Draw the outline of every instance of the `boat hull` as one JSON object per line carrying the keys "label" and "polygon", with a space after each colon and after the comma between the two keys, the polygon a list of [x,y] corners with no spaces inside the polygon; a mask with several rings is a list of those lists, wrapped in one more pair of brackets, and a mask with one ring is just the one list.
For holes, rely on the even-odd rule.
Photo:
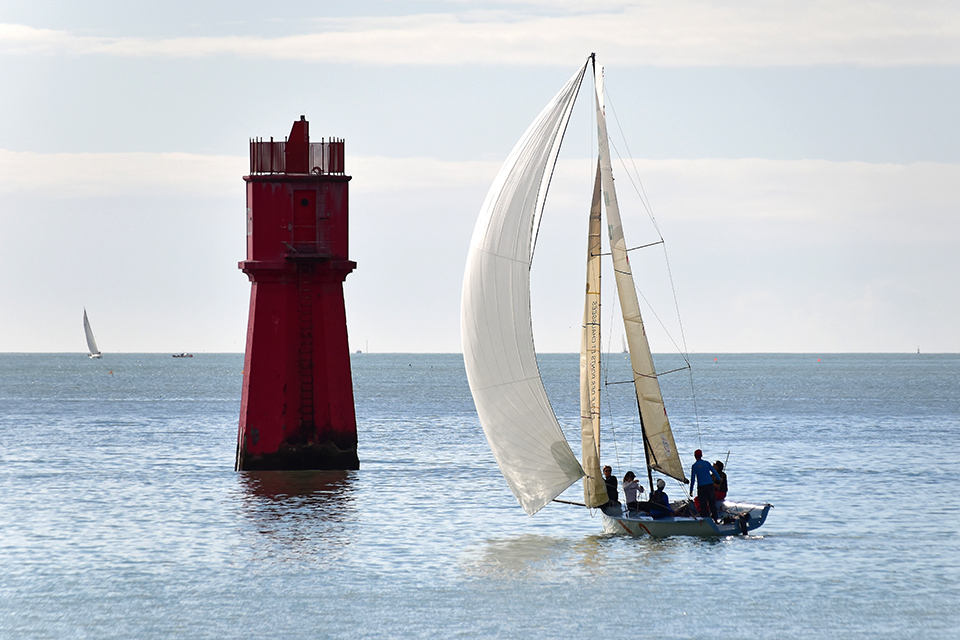
{"label": "boat hull", "polygon": [[716,537],[745,535],[763,525],[772,505],[765,503],[733,502],[723,501],[721,510],[722,522],[718,523],[709,518],[679,516],[656,519],[645,513],[619,513],[615,510],[601,510],[605,533],[622,535],[659,537],[681,536]]}

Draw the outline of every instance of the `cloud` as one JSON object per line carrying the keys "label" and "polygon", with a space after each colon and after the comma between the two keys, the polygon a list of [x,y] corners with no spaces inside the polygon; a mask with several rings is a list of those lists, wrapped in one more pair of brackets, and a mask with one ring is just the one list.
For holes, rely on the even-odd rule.
{"label": "cloud", "polygon": [[[923,162],[906,164],[881,164],[816,160],[775,160],[750,158],[736,159],[627,160],[615,166],[620,200],[635,199],[634,209],[642,210],[639,195],[642,185],[629,174],[636,170],[644,183],[655,186],[651,194],[654,213],[670,219],[670,224],[745,230],[766,235],[770,241],[825,243],[893,239],[899,242],[960,242],[960,164]],[[590,172],[585,161],[568,161],[558,166],[550,198],[566,200],[574,207],[578,196],[562,186]]]}
{"label": "cloud", "polygon": [[483,161],[444,161],[433,158],[394,158],[372,156],[350,158],[350,173],[355,174],[354,187],[377,192],[394,191],[402,191],[406,192],[439,188],[447,189],[456,188],[472,188],[489,186],[500,166],[500,162]]}
{"label": "cloud", "polygon": [[[41,193],[46,197],[62,198],[160,194],[227,196],[243,191],[242,176],[250,171],[246,157],[181,153],[152,153],[140,152],[118,153],[52,153],[18,152],[0,149],[0,194]],[[352,156],[348,160],[348,172],[355,175],[353,186],[370,193],[427,191],[433,189],[475,188],[488,186],[499,168],[499,162],[481,161],[446,161],[423,157],[401,158]]]}
{"label": "cloud", "polygon": [[[937,163],[885,164],[815,160],[683,159],[668,160],[626,159],[615,166],[621,200],[640,210],[639,181],[656,186],[653,195],[654,213],[668,216],[672,224],[686,224],[747,227],[754,233],[781,234],[795,241],[838,242],[856,238],[895,238],[900,242],[936,240],[944,242],[960,242],[960,164]],[[243,192],[241,177],[248,172],[248,161],[245,157],[180,153],[53,153],[15,152],[0,149],[0,194],[42,193],[45,197],[62,198],[161,194],[166,195],[228,197]],[[433,198],[436,191],[455,198],[458,191],[485,192],[500,166],[498,161],[448,161],[423,157],[355,156],[348,158],[347,173],[354,176],[350,190],[378,197],[398,197],[408,202]],[[581,188],[592,176],[591,160],[569,159],[558,162],[548,206],[562,215],[577,216],[584,197]]]}
{"label": "cloud", "polygon": [[241,178],[249,169],[248,160],[243,157],[203,155],[183,153],[54,153],[14,152],[0,149],[0,195],[37,191],[48,197],[64,198],[139,194],[226,195],[243,189]]}
{"label": "cloud", "polygon": [[[752,159],[638,160],[624,162],[636,166],[669,249],[672,275],[667,272],[659,246],[630,254],[646,313],[650,304],[676,341],[680,337],[673,317],[672,284],[676,286],[690,348],[699,351],[909,351],[920,345],[928,351],[957,351],[960,342],[951,326],[960,315],[955,275],[960,269],[960,164],[919,163],[903,164]],[[534,316],[538,347],[545,351],[570,351],[577,343],[576,309],[582,308],[582,292],[568,283],[582,280],[582,264],[569,258],[583,252],[583,212],[591,174],[589,161],[568,161],[557,166],[533,265]],[[628,243],[633,247],[658,239],[644,213],[640,198],[623,166],[614,165]],[[648,336],[655,350],[672,351],[672,344],[655,318],[648,318]]]}
{"label": "cloud", "polygon": [[[637,167],[671,251],[671,264],[692,349],[733,351],[914,350],[960,350],[955,327],[960,308],[954,280],[960,269],[960,164],[904,164],[746,159],[638,160],[626,162]],[[116,350],[240,350],[250,286],[235,267],[244,252],[243,176],[248,169],[246,157],[135,153],[37,154],[0,151],[0,272],[20,274],[0,286],[7,305],[0,310],[0,335],[10,336],[0,350],[80,350],[79,309],[83,303],[100,311],[98,327]],[[481,202],[500,163],[351,156],[351,257],[360,264],[345,285],[351,338],[378,351],[459,351],[459,293],[467,247]],[[582,297],[582,262],[584,219],[593,176],[591,159],[565,159],[555,172],[534,265],[537,344],[542,351],[575,350]],[[614,166],[630,245],[645,241],[635,228],[645,218],[624,167]],[[643,294],[652,300],[651,272],[644,267]],[[638,274],[648,258],[636,252],[630,256]],[[670,350],[669,342],[653,338],[656,349]],[[410,297],[411,286],[430,295]]]}
{"label": "cloud", "polygon": [[20,25],[0,25],[0,54],[30,53],[168,57],[238,56],[246,58],[382,65],[446,65],[473,64],[568,65],[595,50],[605,64],[666,66],[725,65],[759,66],[845,64],[872,66],[932,64],[960,64],[960,8],[954,3],[935,0],[910,3],[860,0],[778,3],[754,0],[726,3],[680,0],[668,3],[644,2],[594,3],[577,10],[570,4],[521,3],[495,11],[471,9],[460,12],[310,20],[305,23],[313,32],[274,37],[239,36],[151,38],[83,35]]}

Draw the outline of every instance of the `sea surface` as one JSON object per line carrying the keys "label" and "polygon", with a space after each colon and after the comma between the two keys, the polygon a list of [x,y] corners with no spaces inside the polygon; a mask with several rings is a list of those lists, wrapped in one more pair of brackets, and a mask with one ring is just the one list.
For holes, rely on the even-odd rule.
{"label": "sea surface", "polygon": [[[531,518],[522,511],[500,475],[482,435],[459,355],[355,354],[352,358],[359,436],[359,472],[233,472],[243,359],[241,354],[203,354],[176,360],[168,354],[108,354],[98,361],[81,354],[0,354],[0,638],[854,638],[960,638],[960,356],[915,354],[699,354],[692,357],[692,377],[684,370],[662,379],[678,446],[688,466],[695,448],[727,463],[731,497],[775,504],[765,525],[749,537],[649,539],[602,535],[600,517],[583,508],[553,503]],[[602,457],[620,478],[628,468],[644,475],[633,400],[614,395],[627,386],[611,384]],[[575,438],[579,425],[576,354],[541,355],[541,370],[564,430]],[[606,375],[610,383],[627,378],[624,357],[614,353]],[[659,370],[673,369],[676,359],[659,358]],[[681,497],[682,487],[669,481],[670,497]],[[562,498],[581,500],[577,484]]]}

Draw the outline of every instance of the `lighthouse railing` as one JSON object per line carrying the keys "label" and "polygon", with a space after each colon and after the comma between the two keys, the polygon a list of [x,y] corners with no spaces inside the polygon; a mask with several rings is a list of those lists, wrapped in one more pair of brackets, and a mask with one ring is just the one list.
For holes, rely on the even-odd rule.
{"label": "lighthouse railing", "polygon": [[[275,141],[271,138],[270,140],[250,139],[250,174],[281,174],[286,173],[285,149],[287,144],[283,141]],[[341,175],[345,172],[344,151],[344,139],[332,139],[316,143],[310,143],[308,153],[308,164],[311,173]]]}

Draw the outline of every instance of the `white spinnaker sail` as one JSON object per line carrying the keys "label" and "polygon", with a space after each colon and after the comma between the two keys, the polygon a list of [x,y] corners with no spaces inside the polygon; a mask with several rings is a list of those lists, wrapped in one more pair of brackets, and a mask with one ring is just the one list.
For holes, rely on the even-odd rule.
{"label": "white spinnaker sail", "polygon": [[90,355],[95,355],[100,354],[85,310],[84,308],[83,317],[83,325],[87,344]]}
{"label": "white spinnaker sail", "polygon": [[602,68],[596,75],[596,103],[600,164],[603,193],[615,277],[632,367],[640,414],[647,443],[648,463],[650,467],[673,478],[686,482],[682,464],[677,451],[661,393],[648,341],[644,329],[632,271],[629,263],[613,178],[604,107]]}
{"label": "white spinnaker sail", "polygon": [[482,206],[472,238],[466,266],[462,298],[461,329],[466,372],[483,429],[501,472],[526,513],[534,514],[585,474],[565,438],[550,404],[540,376],[534,348],[530,308],[530,266],[535,238],[535,225],[542,209],[561,140],[586,68],[586,63],[538,115],[504,162]]}
{"label": "white spinnaker sail", "polygon": [[580,362],[582,463],[587,476],[584,480],[584,499],[587,507],[601,506],[608,501],[605,482],[602,477],[599,460],[600,446],[600,397],[599,393],[601,356],[601,334],[600,330],[602,229],[601,208],[601,175],[598,163],[590,212],[588,235],[585,302],[581,339]]}

